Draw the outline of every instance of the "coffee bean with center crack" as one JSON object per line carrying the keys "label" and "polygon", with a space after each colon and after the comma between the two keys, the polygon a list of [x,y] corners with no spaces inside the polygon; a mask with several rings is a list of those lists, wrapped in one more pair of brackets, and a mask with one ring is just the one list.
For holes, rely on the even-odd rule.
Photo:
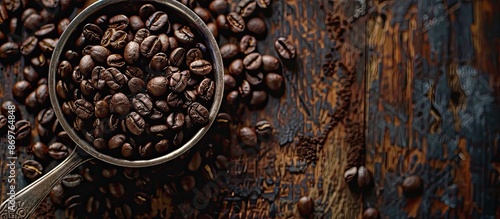
{"label": "coffee bean with center crack", "polygon": [[63,177],[61,181],[62,185],[68,188],[74,188],[78,186],[82,183],[83,179],[83,177],[79,174],[69,174],[64,177]]}
{"label": "coffee bean with center crack", "polygon": [[25,177],[30,180],[33,180],[39,178],[43,173],[43,166],[38,162],[34,160],[26,160],[22,165],[22,172]]}
{"label": "coffee bean with center crack", "polygon": [[69,151],[68,147],[64,144],[60,142],[55,142],[51,144],[50,143],[48,150],[49,155],[53,158],[57,160],[59,160],[63,159],[67,157],[69,153]]}
{"label": "coffee bean with center crack", "polygon": [[209,118],[209,112],[204,106],[199,103],[195,102],[190,105],[188,109],[188,113],[189,115],[195,122],[203,125],[207,123]]}
{"label": "coffee bean with center crack", "polygon": [[137,135],[141,135],[144,131],[146,126],[146,122],[144,120],[139,114],[135,112],[131,112],[131,113],[127,115],[126,120],[126,124],[127,128],[132,134]]}
{"label": "coffee bean with center crack", "polygon": [[152,35],[145,38],[140,45],[140,51],[142,55],[148,58],[150,58],[160,51],[161,47],[161,42],[157,36],[156,35]]}
{"label": "coffee bean with center crack", "polygon": [[115,112],[123,116],[128,114],[130,110],[131,106],[130,100],[128,98],[125,94],[121,93],[117,93],[112,96],[110,103],[110,108],[112,112]]}

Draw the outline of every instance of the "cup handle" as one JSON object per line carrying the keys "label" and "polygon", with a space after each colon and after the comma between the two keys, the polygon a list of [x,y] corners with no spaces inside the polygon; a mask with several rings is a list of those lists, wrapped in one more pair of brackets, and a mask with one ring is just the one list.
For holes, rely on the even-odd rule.
{"label": "cup handle", "polygon": [[75,148],[71,154],[66,159],[53,169],[38,179],[11,196],[0,205],[0,219],[15,218],[28,218],[35,211],[38,206],[44,199],[55,185],[65,176],[80,165],[94,158],[91,157],[82,157],[78,152],[79,148]]}

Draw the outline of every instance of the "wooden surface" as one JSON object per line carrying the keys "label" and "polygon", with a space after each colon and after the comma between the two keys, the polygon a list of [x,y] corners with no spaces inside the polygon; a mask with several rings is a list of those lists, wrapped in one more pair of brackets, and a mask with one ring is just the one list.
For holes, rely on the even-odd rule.
{"label": "wooden surface", "polygon": [[[498,119],[500,42],[499,18],[500,4],[496,0],[471,1],[427,1],[421,0],[391,1],[273,0],[272,15],[265,14],[269,35],[264,41],[259,41],[259,52],[276,55],[272,43],[278,36],[287,36],[296,46],[298,53],[297,61],[284,65],[286,88],[282,98],[271,97],[263,110],[240,109],[237,114],[226,108],[221,111],[233,113],[229,143],[220,140],[221,130],[214,128],[204,141],[181,162],[142,170],[144,175],[151,178],[151,188],[143,188],[132,181],[125,180],[129,200],[137,189],[153,193],[147,206],[133,209],[138,218],[190,217],[195,219],[204,213],[218,219],[239,216],[243,218],[297,218],[296,203],[301,196],[311,196],[315,201],[315,218],[359,218],[366,207],[377,207],[384,218],[500,218],[500,153],[498,139],[500,127]],[[230,159],[229,170],[216,172],[219,178],[203,181],[203,170],[192,173],[171,174],[177,166],[189,161],[195,152],[225,154]],[[244,126],[254,126],[260,119],[267,119],[274,127],[274,138],[269,142],[261,142],[256,150],[240,146],[235,134],[237,129]],[[343,178],[344,170],[349,167],[366,165],[373,175],[374,187],[362,192],[350,192]],[[411,174],[422,176],[425,183],[424,195],[416,201],[408,201],[403,197],[400,186],[403,178]],[[1,101],[12,99],[11,86],[19,77],[23,63],[3,67],[0,82]],[[88,195],[117,179],[101,179],[96,183],[87,183],[75,193],[81,194],[85,202]],[[48,198],[44,203],[50,210],[39,208],[37,215],[65,217],[64,208],[54,207]],[[313,143],[305,152],[301,139],[312,139],[323,134],[328,124],[333,126],[323,145]],[[198,180],[194,192],[183,192],[178,183],[187,175],[193,175]],[[23,161],[34,157],[26,152],[28,144],[19,146],[18,168]],[[98,163],[84,165],[79,171],[90,169],[97,172],[111,167]],[[2,162],[1,200],[5,199],[6,162]],[[28,184],[20,173],[18,189]],[[318,159],[306,163],[306,152]],[[213,164],[213,159],[206,159],[201,166]],[[34,118],[27,113],[23,108],[23,118]],[[172,195],[169,188],[173,185],[178,192]],[[86,210],[71,212],[77,216]],[[112,201],[118,206],[126,201]],[[425,20],[436,19],[434,23]]]}

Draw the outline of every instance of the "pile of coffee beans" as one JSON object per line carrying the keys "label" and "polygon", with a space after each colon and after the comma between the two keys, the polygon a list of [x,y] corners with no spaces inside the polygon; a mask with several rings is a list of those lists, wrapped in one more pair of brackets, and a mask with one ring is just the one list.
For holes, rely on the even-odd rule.
{"label": "pile of coffee beans", "polygon": [[188,140],[203,126],[208,123],[210,107],[214,98],[215,86],[212,59],[201,35],[185,21],[177,17],[174,12],[166,8],[162,10],[160,5],[146,4],[142,5],[126,3],[127,10],[121,11],[117,14],[111,14],[104,9],[96,13],[105,14],[85,23],[76,42],[69,40],[65,47],[66,51],[57,71],[57,83],[56,90],[64,113],[77,132],[99,151],[118,157],[130,159],[144,159],[163,155],[170,151],[179,147]]}

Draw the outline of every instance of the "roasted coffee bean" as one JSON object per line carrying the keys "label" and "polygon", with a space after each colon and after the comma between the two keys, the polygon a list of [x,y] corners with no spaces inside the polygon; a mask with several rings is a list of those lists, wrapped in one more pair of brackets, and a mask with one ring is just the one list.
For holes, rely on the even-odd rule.
{"label": "roasted coffee bean", "polygon": [[142,28],[138,30],[134,36],[134,37],[133,41],[139,43],[137,44],[141,44],[144,40],[146,38],[150,36],[150,32],[149,30],[145,28]]}
{"label": "roasted coffee bean", "polygon": [[158,37],[161,43],[161,47],[160,51],[164,53],[168,50],[170,45],[169,41],[169,37],[166,34],[162,33],[163,34],[159,34]]}
{"label": "roasted coffee bean", "polygon": [[33,83],[39,79],[39,75],[37,71],[30,65],[26,65],[23,69],[23,75],[24,79],[32,83]]}
{"label": "roasted coffee bean", "polygon": [[251,96],[252,91],[251,86],[249,82],[245,80],[243,80],[239,88],[239,92],[242,98],[246,98]]}
{"label": "roasted coffee bean", "polygon": [[[127,44],[128,42],[128,34],[124,31],[120,30],[116,31],[113,30],[115,29],[111,29],[109,37],[108,38],[108,34],[105,34],[102,41],[101,40],[101,45],[108,47],[110,47],[117,50],[123,49]],[[109,31],[105,32],[108,33],[108,32]]]}
{"label": "roasted coffee bean", "polygon": [[38,45],[42,52],[49,53],[53,51],[56,45],[57,41],[53,39],[48,38],[44,38],[46,39],[40,40]]}
{"label": "roasted coffee bean", "polygon": [[118,219],[132,219],[133,217],[133,213],[131,208],[127,204],[123,204],[123,205],[114,209],[114,213]]}
{"label": "roasted coffee bean", "polygon": [[157,124],[159,125],[154,125],[150,126],[148,130],[146,130],[150,133],[147,133],[156,136],[163,136],[166,131],[168,130],[168,126],[165,124]]}
{"label": "roasted coffee bean", "polygon": [[245,146],[252,147],[257,145],[257,137],[256,133],[254,129],[249,127],[241,127],[238,132],[238,136],[240,140]]}
{"label": "roasted coffee bean", "polygon": [[[7,11],[7,9],[6,9],[4,4],[0,4],[0,23],[2,23],[2,24],[6,22],[9,17],[9,15]],[[34,9],[30,8],[30,9],[26,9],[25,12],[31,9],[33,12],[33,13],[37,13],[36,12]],[[24,18],[21,20],[25,21],[24,16],[22,16]],[[24,15],[24,11],[23,14]]]}
{"label": "roasted coffee bean", "polygon": [[163,28],[169,26],[168,23],[168,16],[165,12],[161,11],[157,11],[150,16],[145,23],[147,28],[151,31],[158,31]]}
{"label": "roasted coffee bean", "polygon": [[111,68],[106,69],[102,75],[102,77],[105,81],[109,88],[110,88],[113,90],[117,90],[127,83],[128,79],[128,78],[117,69],[113,67],[109,67]]}
{"label": "roasted coffee bean", "polygon": [[111,51],[105,47],[104,46],[96,45],[97,46],[93,46],[90,48],[90,52],[89,54],[93,60],[94,60],[101,63],[106,63],[107,58],[111,55]]}
{"label": "roasted coffee bean", "polygon": [[182,27],[174,31],[174,36],[176,39],[178,41],[184,44],[186,44],[190,43],[194,41],[194,35],[190,28],[187,26],[182,26]]}
{"label": "roasted coffee bean", "polygon": [[379,219],[380,217],[380,215],[377,209],[373,208],[368,208],[364,210],[362,217],[362,219]]}
{"label": "roasted coffee bean", "polygon": [[69,102],[64,102],[61,107],[62,110],[65,115],[69,116],[73,115],[75,107],[74,104],[75,103],[71,101]]}
{"label": "roasted coffee bean", "polygon": [[130,100],[128,98],[125,94],[121,93],[117,93],[113,95],[110,102],[110,108],[112,112],[115,112],[123,116],[128,114],[130,110],[131,106]]}
{"label": "roasted coffee bean", "polygon": [[59,6],[59,0],[41,0],[42,3],[45,7],[50,8],[57,8],[55,7]]}
{"label": "roasted coffee bean", "polygon": [[246,55],[251,53],[255,51],[257,47],[257,41],[255,37],[250,35],[245,35],[245,37],[244,35],[240,41],[239,48],[239,49],[242,53]]}
{"label": "roasted coffee bean", "polygon": [[139,12],[140,17],[145,20],[146,19],[148,19],[152,14],[156,12],[156,11],[155,7],[151,4],[145,4],[140,7]]}
{"label": "roasted coffee bean", "polygon": [[62,78],[66,78],[71,76],[73,70],[71,65],[68,61],[64,60],[59,65],[57,70],[57,74]]}
{"label": "roasted coffee bean", "polygon": [[270,5],[271,1],[272,0],[256,0],[257,5],[261,8],[265,9]]}
{"label": "roasted coffee bean", "polygon": [[182,98],[180,94],[173,92],[168,95],[166,100],[169,106],[172,107],[179,107],[183,105],[184,103]]}
{"label": "roasted coffee bean", "polygon": [[183,73],[179,72],[172,74],[172,75],[169,82],[170,90],[172,90],[174,92],[179,92],[177,93],[183,92],[187,85],[189,77],[189,71],[184,71]]}
{"label": "roasted coffee bean", "polygon": [[189,66],[190,71],[195,74],[201,76],[209,74],[212,70],[212,64],[209,62],[203,59],[201,59],[199,60],[193,61]]}
{"label": "roasted coffee bean", "polygon": [[80,83],[80,87],[79,87],[82,94],[86,96],[92,96],[90,95],[94,94],[95,89],[91,83],[90,81],[86,80],[82,80]]}
{"label": "roasted coffee bean", "polygon": [[227,0],[213,0],[209,5],[209,10],[213,12],[213,13],[220,14],[224,14],[229,8],[229,4]]}
{"label": "roasted coffee bean", "polygon": [[174,145],[180,147],[182,145],[184,137],[184,133],[181,129],[181,131],[177,132],[174,137],[173,142]]}
{"label": "roasted coffee bean", "polygon": [[421,178],[417,175],[412,175],[405,178],[402,184],[403,193],[406,198],[411,199],[421,196],[423,192],[423,182]]}
{"label": "roasted coffee bean", "polygon": [[144,56],[148,58],[150,58],[160,51],[161,47],[161,42],[157,36],[155,35],[151,35],[144,39],[140,45],[140,53]]}
{"label": "roasted coffee bean", "polygon": [[146,126],[146,122],[144,120],[139,114],[135,112],[131,112],[131,113],[127,115],[126,120],[126,126],[127,128],[132,134],[137,135],[141,135],[144,131]]}
{"label": "roasted coffee bean", "polygon": [[77,131],[82,131],[84,128],[85,124],[84,123],[84,119],[83,121],[80,117],[76,117],[78,118],[75,118],[73,125],[73,128]]}
{"label": "roasted coffee bean", "polygon": [[243,17],[249,17],[255,10],[257,5],[255,0],[240,0],[236,6],[236,12],[237,12]]}
{"label": "roasted coffee bean", "polygon": [[[165,53],[159,52],[153,56],[149,64],[149,66],[151,69],[159,71],[164,69],[168,64],[169,63],[169,59]],[[174,54],[174,52],[172,52],[171,55]]]}
{"label": "roasted coffee bean", "polygon": [[112,55],[108,56],[106,62],[109,67],[120,68],[124,66],[125,65],[125,61],[122,55],[118,54],[110,54]]}
{"label": "roasted coffee bean", "polygon": [[125,30],[129,25],[129,21],[128,17],[122,14],[118,15],[116,15],[110,18],[108,28],[118,30]]}
{"label": "roasted coffee bean", "polygon": [[237,82],[235,78],[229,74],[224,74],[224,91],[227,92],[235,89],[237,85]]}
{"label": "roasted coffee bean", "polygon": [[219,31],[224,32],[229,29],[229,25],[227,21],[227,17],[223,14],[219,14],[216,18],[215,23]]}
{"label": "roasted coffee bean", "polygon": [[208,22],[210,20],[211,16],[210,12],[205,8],[201,7],[195,7],[193,10],[204,22]]}
{"label": "roasted coffee bean", "polygon": [[39,41],[38,40],[35,36],[31,36],[29,37],[28,37],[24,40],[20,49],[21,54],[25,56],[32,54],[38,44]]}
{"label": "roasted coffee bean", "polygon": [[69,60],[73,62],[79,59],[80,55],[76,52],[72,50],[67,50],[65,53],[65,57]]}
{"label": "roasted coffee bean", "polygon": [[55,113],[53,109],[49,107],[49,108],[42,109],[37,115],[37,122],[41,125],[45,127],[50,128],[53,124],[56,118]]}
{"label": "roasted coffee bean", "polygon": [[52,201],[58,205],[60,205],[64,202],[63,201],[65,194],[64,189],[60,183],[58,183],[52,188],[49,194],[49,196],[51,200]]}
{"label": "roasted coffee bean", "polygon": [[151,142],[149,142],[139,146],[139,155],[142,157],[147,157],[151,156],[151,155],[153,151],[153,146]]}
{"label": "roasted coffee bean", "polygon": [[126,140],[126,136],[123,134],[118,134],[116,135],[115,135],[108,140],[108,145],[109,149],[113,149],[121,147],[125,142]]}
{"label": "roasted coffee bean", "polygon": [[41,105],[45,105],[46,104],[48,99],[49,99],[49,93],[47,84],[41,84],[36,88],[35,93],[35,95],[37,103]]}
{"label": "roasted coffee bean", "polygon": [[78,117],[83,119],[87,119],[91,118],[94,113],[94,106],[89,102],[84,99],[79,99],[75,101],[75,113]]}
{"label": "roasted coffee bean", "polygon": [[197,123],[202,124],[202,125],[207,123],[209,118],[209,112],[204,106],[199,103],[195,102],[190,105],[188,111],[190,117]]}
{"label": "roasted coffee bean", "polygon": [[125,188],[122,183],[118,182],[113,182],[108,184],[108,188],[109,192],[112,196],[116,198],[120,198],[124,197],[125,193]]}
{"label": "roasted coffee bean", "polygon": [[35,13],[27,16],[26,18],[23,22],[23,26],[27,28],[28,31],[33,32],[39,29],[43,24],[43,20],[42,16],[36,13]]}
{"label": "roasted coffee bean", "polygon": [[159,154],[163,154],[168,150],[169,146],[169,141],[166,139],[162,139],[162,140],[157,143],[156,143],[155,147],[155,151],[159,153]]}
{"label": "roasted coffee bean", "polygon": [[215,90],[215,84],[211,79],[207,78],[205,78],[205,79],[201,81],[197,89],[197,93],[198,93],[200,98],[206,101],[208,101],[212,100]]}
{"label": "roasted coffee bean", "polygon": [[16,56],[19,52],[19,48],[17,44],[12,42],[7,42],[0,46],[0,58],[2,59],[6,59],[10,57]]}
{"label": "roasted coffee bean", "polygon": [[[32,58],[31,59],[30,61],[33,66],[38,67],[40,68],[45,66],[46,64],[47,66],[47,61],[44,55],[42,54],[39,55]],[[0,59],[1,57],[1,51],[0,52]],[[0,49],[1,50],[1,47]]]}
{"label": "roasted coffee bean", "polygon": [[94,215],[101,211],[101,209],[102,209],[100,200],[94,196],[90,196],[87,200],[85,208],[87,213],[93,215]]}
{"label": "roasted coffee bean", "polygon": [[129,20],[130,24],[130,25],[133,31],[137,31],[139,29],[146,27],[145,24],[139,16],[136,15],[130,16]]}
{"label": "roasted coffee bean", "polygon": [[165,95],[165,94],[167,91],[168,82],[167,78],[162,76],[157,76],[159,77],[155,77],[148,81],[147,86],[148,93],[155,97],[159,97]]}
{"label": "roasted coffee bean", "polygon": [[148,195],[142,192],[138,192],[134,194],[133,198],[135,203],[139,205],[143,205],[149,202],[149,198],[150,199]]}
{"label": "roasted coffee bean", "polygon": [[34,160],[27,160],[23,162],[22,167],[22,172],[25,177],[30,180],[33,180],[39,178],[43,173],[43,166],[38,162]]}
{"label": "roasted coffee bean", "polygon": [[49,23],[51,24],[47,24],[40,27],[40,29],[34,32],[34,35],[38,37],[46,37],[54,34],[56,29],[56,28],[55,24]]}
{"label": "roasted coffee bean", "polygon": [[109,113],[109,106],[107,102],[108,101],[100,100],[95,103],[95,113],[96,117],[101,118],[107,117]]}
{"label": "roasted coffee bean", "polygon": [[183,128],[184,122],[184,114],[175,112],[169,115],[166,120],[166,124],[167,124],[169,128],[175,131],[178,131]]}
{"label": "roasted coffee bean", "polygon": [[132,94],[136,94],[136,93],[144,91],[144,90],[146,86],[145,82],[142,79],[134,77],[135,78],[131,78],[128,82],[128,87]]}
{"label": "roasted coffee bean", "polygon": [[314,202],[312,198],[307,196],[304,196],[300,198],[297,204],[297,209],[300,215],[307,218],[313,213],[314,209]]}
{"label": "roasted coffee bean", "polygon": [[172,50],[177,48],[179,46],[178,43],[177,39],[174,37],[170,37],[168,38],[169,40],[169,45],[171,50],[172,48]]}
{"label": "roasted coffee bean", "polygon": [[262,120],[256,123],[256,133],[257,133],[260,140],[264,141],[268,141],[272,136],[273,129],[272,128],[271,124],[266,120]]}
{"label": "roasted coffee bean", "polygon": [[258,53],[250,53],[243,59],[243,63],[246,69],[252,71],[257,70],[261,67],[262,63],[262,56]]}
{"label": "roasted coffee bean", "polygon": [[132,99],[132,105],[139,115],[144,116],[149,115],[153,110],[153,104],[151,98],[145,94],[139,93]]}
{"label": "roasted coffee bean", "polygon": [[61,35],[66,29],[69,25],[70,21],[68,18],[64,18],[60,20],[57,26],[57,31],[58,35]]}
{"label": "roasted coffee bean", "polygon": [[246,26],[248,31],[258,36],[260,36],[266,33],[267,30],[266,25],[263,19],[259,17],[254,17],[247,22]]}
{"label": "roasted coffee bean", "polygon": [[79,66],[79,71],[80,71],[82,75],[86,76],[91,73],[91,72],[94,68],[96,66],[93,60],[90,55],[86,55],[82,57],[78,66]]}
{"label": "roasted coffee bean", "polygon": [[19,120],[14,123],[15,131],[14,135],[16,140],[20,140],[26,138],[31,132],[31,125],[29,121],[25,120]]}
{"label": "roasted coffee bean", "polygon": [[226,17],[228,26],[231,31],[235,33],[239,33],[244,31],[246,27],[245,21],[241,15],[235,12],[230,12]]}
{"label": "roasted coffee bean", "polygon": [[188,51],[186,54],[186,65],[189,66],[193,61],[203,59],[203,55],[201,50],[197,48],[193,48],[189,50]]}
{"label": "roasted coffee bean", "polygon": [[125,47],[124,51],[124,55],[123,57],[127,64],[133,64],[139,59],[140,53],[140,46],[137,42],[133,41],[130,41]]}
{"label": "roasted coffee bean", "polygon": [[228,43],[220,47],[220,52],[223,59],[227,60],[232,58],[236,56],[239,52],[239,48],[236,44],[230,43]]}
{"label": "roasted coffee bean", "polygon": [[0,130],[8,126],[6,126],[8,122],[7,117],[4,115],[0,114]]}
{"label": "roasted coffee bean", "polygon": [[184,48],[180,47],[178,47],[171,52],[170,57],[170,64],[171,64],[178,67],[184,62],[184,57],[186,53],[186,51]]}
{"label": "roasted coffee bean", "polygon": [[295,58],[296,52],[296,50],[294,46],[290,41],[283,37],[281,37],[277,39],[274,44],[276,52],[282,57],[285,59],[291,59]]}
{"label": "roasted coffee bean", "polygon": [[105,178],[109,178],[108,179],[115,177],[117,175],[118,171],[116,168],[106,168],[102,169],[101,175]]}
{"label": "roasted coffee bean", "polygon": [[263,73],[260,72],[256,73],[252,73],[246,72],[245,74],[245,78],[252,86],[257,87],[261,85],[264,79],[264,77]]}
{"label": "roasted coffee bean", "polygon": [[46,160],[48,156],[48,148],[44,143],[40,142],[35,142],[35,143],[31,145],[30,149],[36,158],[37,158],[43,161],[44,160]]}
{"label": "roasted coffee bean", "polygon": [[51,144],[50,144],[48,148],[48,154],[53,158],[57,160],[59,160],[63,159],[67,157],[69,153],[69,151],[68,147],[60,142],[55,142]]}
{"label": "roasted coffee bean", "polygon": [[344,174],[344,178],[346,182],[349,186],[351,186],[357,183],[357,175],[358,171],[357,167],[352,167],[347,170],[346,170]]}
{"label": "roasted coffee bean", "polygon": [[121,148],[121,152],[122,156],[127,157],[125,158],[132,157],[134,154],[134,150],[133,146],[129,143],[124,143],[122,147]]}
{"label": "roasted coffee bean", "polygon": [[12,92],[13,96],[19,98],[23,98],[27,96],[32,90],[31,84],[27,81],[23,80],[15,83],[12,88]]}
{"label": "roasted coffee bean", "polygon": [[215,163],[216,167],[221,170],[227,169],[228,163],[228,159],[223,155],[218,155],[216,158]]}
{"label": "roasted coffee bean", "polygon": [[166,113],[170,111],[169,107],[169,103],[168,105],[167,101],[163,100],[159,100],[155,102],[156,109],[157,107],[161,112]]}
{"label": "roasted coffee bean", "polygon": [[94,148],[96,148],[98,150],[105,150],[103,149],[107,148],[107,143],[105,139],[101,137],[94,139],[93,144]]}
{"label": "roasted coffee bean", "polygon": [[191,191],[195,186],[195,178],[192,176],[189,175],[187,176],[182,177],[180,183],[182,188],[186,191]]}
{"label": "roasted coffee bean", "polygon": [[90,42],[100,42],[103,35],[103,33],[102,29],[98,26],[94,24],[88,23],[90,24],[86,24],[83,29],[83,37],[84,35],[86,42],[87,40]]}
{"label": "roasted coffee bean", "polygon": [[[92,71],[90,81],[93,87],[98,90],[102,90],[106,85],[106,81],[103,76],[104,76],[106,70],[104,67],[100,66],[96,66]],[[81,83],[82,79],[80,82]]]}
{"label": "roasted coffee bean", "polygon": [[228,68],[228,72],[235,77],[239,76],[244,70],[245,66],[244,67],[243,60],[241,59],[237,59],[232,62],[231,63]]}
{"label": "roasted coffee bean", "polygon": [[262,58],[262,66],[264,71],[268,72],[272,72],[278,70],[280,66],[280,62],[279,61],[275,56],[269,55],[263,55]]}
{"label": "roasted coffee bean", "polygon": [[194,171],[198,170],[201,165],[202,159],[202,158],[199,152],[196,152],[191,159],[187,166],[189,170]]}
{"label": "roasted coffee bean", "polygon": [[363,166],[362,166],[358,168],[358,177],[357,175],[358,186],[361,188],[363,188],[369,185],[371,181],[371,175],[367,169]]}
{"label": "roasted coffee bean", "polygon": [[69,174],[62,178],[61,183],[64,186],[68,188],[74,188],[78,186],[82,183],[83,179],[83,177],[79,174]]}
{"label": "roasted coffee bean", "polygon": [[235,91],[237,90],[229,92],[226,96],[226,103],[230,106],[237,106],[239,99],[239,91]]}

